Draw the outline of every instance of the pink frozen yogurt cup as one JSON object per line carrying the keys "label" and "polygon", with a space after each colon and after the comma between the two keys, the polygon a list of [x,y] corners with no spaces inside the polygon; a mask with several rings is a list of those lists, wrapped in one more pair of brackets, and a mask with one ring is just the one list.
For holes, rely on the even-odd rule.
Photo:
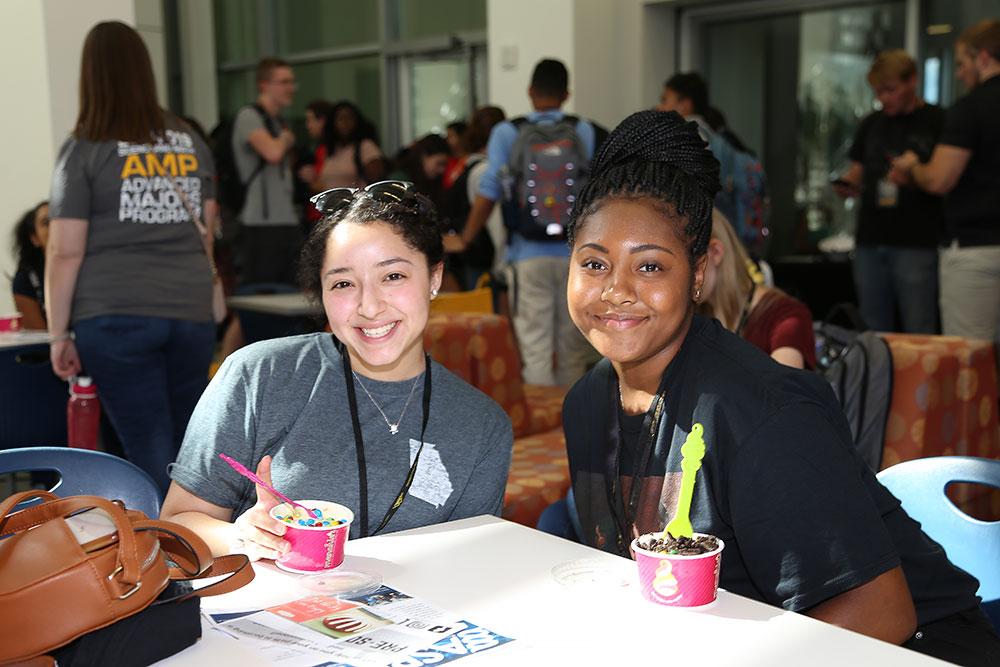
{"label": "pink frozen yogurt cup", "polygon": [[16,332],[21,330],[21,325],[22,319],[20,313],[8,313],[6,314],[0,314],[0,333],[5,332]]}
{"label": "pink frozen yogurt cup", "polygon": [[[674,555],[646,550],[638,547],[636,539],[630,544],[638,566],[640,589],[645,599],[664,605],[682,607],[696,607],[706,605],[714,601],[717,596],[722,551],[725,545],[721,539],[717,538],[718,548],[705,554],[697,555]],[[696,538],[705,534],[695,533]]]}
{"label": "pink frozen yogurt cup", "polygon": [[[311,500],[300,500],[299,503],[311,509],[321,509],[324,518],[342,519],[347,522],[338,525],[324,526],[315,526],[291,524],[285,523],[287,529],[284,538],[290,545],[289,551],[275,562],[278,567],[287,571],[298,573],[310,573],[333,569],[341,565],[344,559],[344,550],[354,516],[351,510],[339,504],[325,501]],[[270,509],[270,517],[286,516],[292,513],[293,508],[284,502]]]}

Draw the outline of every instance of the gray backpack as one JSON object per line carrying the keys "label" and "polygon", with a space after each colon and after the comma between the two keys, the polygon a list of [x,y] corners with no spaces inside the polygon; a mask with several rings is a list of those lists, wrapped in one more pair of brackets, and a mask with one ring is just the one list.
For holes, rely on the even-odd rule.
{"label": "gray backpack", "polygon": [[523,116],[510,121],[519,130],[501,179],[504,188],[503,215],[505,225],[512,231],[532,240],[565,240],[565,231],[575,200],[582,188],[588,162],[585,146],[576,131],[579,118],[567,115],[555,122],[531,123]]}

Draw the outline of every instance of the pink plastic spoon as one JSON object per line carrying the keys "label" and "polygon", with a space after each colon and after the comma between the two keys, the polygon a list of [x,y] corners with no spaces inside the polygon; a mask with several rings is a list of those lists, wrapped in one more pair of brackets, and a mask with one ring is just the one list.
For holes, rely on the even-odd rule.
{"label": "pink plastic spoon", "polygon": [[220,452],[219,457],[223,460],[238,473],[263,487],[283,501],[291,506],[303,509],[308,517],[318,518],[318,515],[314,514],[312,510],[303,505],[292,500],[278,491],[272,486],[263,481],[259,476],[234,459]]}

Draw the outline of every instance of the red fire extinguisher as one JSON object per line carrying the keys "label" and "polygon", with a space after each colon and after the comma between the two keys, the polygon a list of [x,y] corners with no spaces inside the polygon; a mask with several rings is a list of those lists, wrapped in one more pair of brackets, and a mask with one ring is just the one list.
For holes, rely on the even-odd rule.
{"label": "red fire extinguisher", "polygon": [[70,383],[70,398],[67,404],[67,420],[68,442],[69,447],[97,450],[100,415],[100,405],[98,400],[96,387],[90,377],[80,376]]}

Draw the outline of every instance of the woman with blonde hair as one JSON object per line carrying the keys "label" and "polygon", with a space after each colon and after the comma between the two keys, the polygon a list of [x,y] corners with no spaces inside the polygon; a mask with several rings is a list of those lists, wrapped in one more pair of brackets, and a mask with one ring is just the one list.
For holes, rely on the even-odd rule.
{"label": "woman with blonde hair", "polygon": [[699,313],[718,319],[725,328],[739,335],[762,350],[781,363],[798,368],[815,368],[815,341],[811,314],[805,305],[779,289],[765,285],[759,268],[749,256],[729,222],[719,211],[713,209],[711,238],[708,245],[704,288]]}

